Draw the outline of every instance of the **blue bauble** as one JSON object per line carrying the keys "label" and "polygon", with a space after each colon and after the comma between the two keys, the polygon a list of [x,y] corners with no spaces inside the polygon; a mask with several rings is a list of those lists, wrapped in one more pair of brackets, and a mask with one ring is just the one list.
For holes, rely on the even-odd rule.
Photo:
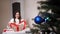
{"label": "blue bauble", "polygon": [[36,16],[34,20],[34,21],[36,24],[40,24],[41,23],[43,19],[39,16]]}

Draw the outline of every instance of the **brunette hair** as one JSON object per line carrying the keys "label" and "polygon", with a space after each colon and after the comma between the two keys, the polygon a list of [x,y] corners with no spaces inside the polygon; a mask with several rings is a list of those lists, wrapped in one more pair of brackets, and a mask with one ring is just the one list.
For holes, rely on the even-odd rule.
{"label": "brunette hair", "polygon": [[16,22],[15,19],[16,17],[15,16],[18,11],[19,14],[19,19],[18,17],[20,23],[21,18],[21,15],[19,10],[15,10],[15,12],[13,14],[14,22]]}

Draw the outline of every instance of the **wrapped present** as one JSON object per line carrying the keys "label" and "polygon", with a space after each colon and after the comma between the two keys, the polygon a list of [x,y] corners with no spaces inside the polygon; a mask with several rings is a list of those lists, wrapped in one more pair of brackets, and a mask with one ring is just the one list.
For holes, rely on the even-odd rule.
{"label": "wrapped present", "polygon": [[19,25],[17,25],[14,23],[10,23],[10,27],[15,31],[19,31]]}
{"label": "wrapped present", "polygon": [[23,27],[23,31],[26,27],[26,22],[23,18],[19,24],[23,24],[24,26]]}
{"label": "wrapped present", "polygon": [[11,23],[9,24],[11,28],[15,31],[21,31],[25,29],[26,27],[26,21],[24,20],[22,21],[18,24],[14,23]]}
{"label": "wrapped present", "polygon": [[9,32],[7,31],[14,32],[14,30],[12,29],[3,29],[3,32]]}

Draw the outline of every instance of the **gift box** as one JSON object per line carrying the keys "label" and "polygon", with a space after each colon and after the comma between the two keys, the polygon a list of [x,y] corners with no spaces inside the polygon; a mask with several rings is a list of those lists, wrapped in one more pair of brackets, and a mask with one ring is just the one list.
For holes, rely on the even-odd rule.
{"label": "gift box", "polygon": [[19,31],[19,26],[14,23],[10,23],[10,27],[15,31]]}
{"label": "gift box", "polygon": [[21,31],[25,29],[26,27],[26,21],[22,21],[18,24],[14,23],[11,23],[9,24],[11,28],[15,31]]}
{"label": "gift box", "polygon": [[3,29],[3,32],[10,32],[8,31],[13,32],[15,31],[12,29]]}

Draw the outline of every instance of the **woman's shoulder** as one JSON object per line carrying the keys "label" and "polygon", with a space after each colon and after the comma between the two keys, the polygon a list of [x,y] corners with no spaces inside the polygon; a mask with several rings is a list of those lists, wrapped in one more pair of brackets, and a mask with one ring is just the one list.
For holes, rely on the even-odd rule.
{"label": "woman's shoulder", "polygon": [[10,22],[13,22],[14,20],[14,18],[10,19]]}
{"label": "woman's shoulder", "polygon": [[21,19],[21,21],[24,21],[26,19]]}
{"label": "woman's shoulder", "polygon": [[14,18],[9,19],[12,20],[14,20]]}

